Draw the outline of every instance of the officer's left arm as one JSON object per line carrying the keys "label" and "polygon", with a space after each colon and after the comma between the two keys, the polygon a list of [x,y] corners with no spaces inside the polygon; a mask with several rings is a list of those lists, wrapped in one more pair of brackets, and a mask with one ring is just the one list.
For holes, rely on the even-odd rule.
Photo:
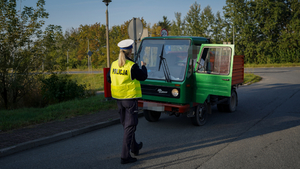
{"label": "officer's left arm", "polygon": [[144,66],[143,65],[141,70],[137,64],[134,64],[131,69],[132,79],[136,79],[137,80],[142,81],[146,80],[148,76],[147,72],[147,68]]}

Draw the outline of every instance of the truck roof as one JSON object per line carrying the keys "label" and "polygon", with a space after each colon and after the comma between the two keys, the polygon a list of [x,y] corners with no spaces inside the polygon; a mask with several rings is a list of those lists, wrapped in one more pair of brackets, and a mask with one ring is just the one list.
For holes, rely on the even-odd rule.
{"label": "truck roof", "polygon": [[147,37],[143,38],[143,40],[146,39],[189,39],[193,42],[191,43],[197,45],[197,44],[210,43],[210,39],[202,37],[188,36],[165,36],[163,37]]}

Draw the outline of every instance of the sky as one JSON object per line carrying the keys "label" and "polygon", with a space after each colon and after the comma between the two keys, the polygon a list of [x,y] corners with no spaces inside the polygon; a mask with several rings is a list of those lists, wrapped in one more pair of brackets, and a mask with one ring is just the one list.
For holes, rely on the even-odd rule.
{"label": "sky", "polygon": [[[223,13],[223,8],[226,4],[226,0],[163,0],[112,0],[108,7],[109,17],[109,27],[124,24],[124,22],[131,20],[133,17],[138,18],[144,18],[145,22],[152,25],[163,20],[163,16],[166,16],[169,21],[175,20],[175,12],[180,12],[182,17],[186,16],[192,4],[196,2],[201,5],[201,12],[206,6],[210,6],[214,15],[218,11]],[[63,32],[72,28],[77,28],[81,25],[91,25],[97,22],[106,25],[106,4],[100,0],[45,0],[45,5],[44,7],[49,14],[49,18],[45,20],[45,25],[44,27],[50,24],[59,25],[62,27]],[[18,8],[25,6],[35,7],[37,0],[17,0]]]}

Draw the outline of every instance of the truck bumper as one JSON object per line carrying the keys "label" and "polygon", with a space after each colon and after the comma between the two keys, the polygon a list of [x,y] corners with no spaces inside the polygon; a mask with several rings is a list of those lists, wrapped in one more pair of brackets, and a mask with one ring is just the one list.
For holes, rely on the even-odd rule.
{"label": "truck bumper", "polygon": [[191,105],[189,104],[179,105],[175,104],[165,103],[150,101],[142,100],[138,100],[138,107],[142,108],[143,109],[155,111],[164,112],[164,111],[167,112],[185,113],[189,112],[191,109]]}

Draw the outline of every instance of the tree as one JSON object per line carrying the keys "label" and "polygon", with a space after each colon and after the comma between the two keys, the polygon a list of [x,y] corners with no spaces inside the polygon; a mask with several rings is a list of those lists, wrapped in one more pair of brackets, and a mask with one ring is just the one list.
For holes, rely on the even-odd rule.
{"label": "tree", "polygon": [[43,70],[46,70],[51,72],[57,70],[61,70],[61,71],[65,70],[66,66],[66,58],[64,52],[66,49],[65,38],[64,40],[63,34],[61,28],[61,26],[52,25],[48,25],[45,29],[44,33],[43,33],[40,46],[42,47],[41,52],[39,56],[42,57],[43,61]]}
{"label": "tree", "polygon": [[202,31],[202,35],[200,36],[207,37],[211,36],[212,31],[212,27],[215,23],[214,24],[215,20],[215,19],[213,14],[211,10],[211,8],[208,4],[207,8],[206,6],[202,12],[201,11],[200,18],[201,18],[200,23],[200,27]]}
{"label": "tree", "polygon": [[211,30],[212,36],[211,34],[212,40],[212,42],[215,43],[222,43],[225,39],[224,33],[225,23],[221,16],[219,11],[218,11],[214,20],[214,22],[211,26]]}
{"label": "tree", "polygon": [[299,62],[299,25],[300,15],[300,5],[299,1],[293,0],[280,0],[276,1],[268,0],[255,0],[251,1],[233,0],[227,0],[226,5],[223,9],[225,10],[224,15],[228,24],[230,24],[235,30],[235,37],[236,54],[245,54],[245,61],[249,63],[274,63],[295,62]]}
{"label": "tree", "polygon": [[[106,54],[106,37],[105,35],[106,29],[105,25],[98,23],[96,23],[92,25],[81,25],[78,29],[78,31],[74,36],[77,42],[77,53],[76,51],[78,62],[78,66],[83,68],[87,67],[88,63],[88,50],[92,51],[93,53],[91,57],[92,61],[92,66],[95,67],[106,65],[106,59],[107,61]],[[111,39],[112,38],[110,34],[110,41]],[[111,49],[111,44],[110,47]]]}
{"label": "tree", "polygon": [[79,64],[79,62],[77,58],[78,49],[79,41],[77,39],[79,33],[78,29],[72,28],[71,30],[67,30],[65,33],[64,37],[65,41],[64,42],[66,45],[66,54],[68,58],[68,62],[67,66],[69,66],[69,68],[77,68]]}
{"label": "tree", "polygon": [[162,27],[155,23],[151,28],[150,31],[149,30],[151,36],[153,37],[157,37],[161,36],[160,33],[162,29]]}
{"label": "tree", "polygon": [[93,56],[92,54],[91,58],[92,63],[91,61],[93,67],[98,67],[104,65],[106,65],[107,58],[106,51],[107,53],[105,46],[106,48],[106,38],[105,34],[106,32],[106,28],[104,24],[96,23],[92,25],[90,25],[89,32],[89,37],[88,35],[89,41],[89,49],[93,52]]}
{"label": "tree", "polygon": [[201,19],[200,17],[201,5],[196,2],[190,6],[190,9],[184,19],[185,19],[186,23],[186,35],[195,36],[202,36],[204,32],[204,31],[201,27]]}
{"label": "tree", "polygon": [[118,59],[119,55],[120,49],[116,44],[118,44],[121,40],[128,39],[129,37],[129,36],[126,29],[126,33],[124,32],[126,27],[127,30],[127,25],[129,25],[125,23],[124,25],[118,26],[113,26],[111,30],[110,31],[110,58],[111,62],[110,64],[114,61]]}
{"label": "tree", "polygon": [[158,27],[159,26],[163,29],[170,30],[171,23],[170,22],[167,18],[167,16],[163,16],[163,21],[159,21],[158,23]]}
{"label": "tree", "polygon": [[[281,12],[280,15],[282,18],[280,34],[281,35],[278,40],[278,47],[275,51],[276,55],[275,62],[294,62],[299,63],[300,61],[300,40],[299,42],[300,36],[300,2],[296,0],[291,0],[287,1],[283,1],[284,5],[285,13]],[[282,4],[280,7],[283,8]]]}
{"label": "tree", "polygon": [[176,21],[173,20],[171,26],[170,36],[171,35],[180,36],[184,35],[184,31],[185,27],[183,26],[185,26],[185,22],[181,20],[181,13],[177,12],[176,11],[175,16]]}
{"label": "tree", "polygon": [[40,67],[41,59],[38,54],[41,49],[37,41],[33,40],[40,37],[42,33],[41,28],[44,23],[43,19],[48,17],[48,13],[46,13],[44,8],[45,2],[44,0],[38,0],[36,4],[36,8],[30,7],[24,7],[22,12],[16,10],[16,0],[0,0],[0,41],[1,45],[0,50],[0,91],[1,99],[5,109],[12,108],[15,103],[27,93],[33,83],[34,79],[32,72],[36,71],[35,67]]}
{"label": "tree", "polygon": [[260,30],[260,26],[258,24],[256,16],[257,14],[257,8],[256,6],[257,2],[251,1],[246,1],[246,2],[239,0],[227,0],[226,3],[227,5],[222,9],[226,10],[224,12],[225,19],[228,26],[225,28],[229,31],[232,31],[227,35],[232,37],[234,32],[234,38],[228,38],[232,43],[233,41],[236,47],[235,50],[235,54],[241,54],[245,55],[245,61],[249,63],[256,62],[259,60],[257,48],[261,46],[257,45],[261,42],[263,35]]}

